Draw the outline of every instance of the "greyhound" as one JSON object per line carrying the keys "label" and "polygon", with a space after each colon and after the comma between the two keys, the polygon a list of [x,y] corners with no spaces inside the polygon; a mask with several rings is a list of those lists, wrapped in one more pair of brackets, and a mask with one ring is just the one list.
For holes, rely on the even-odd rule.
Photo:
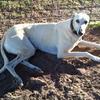
{"label": "greyhound", "polygon": [[[15,71],[15,67],[20,63],[21,63],[34,70],[37,70],[37,72],[42,72],[42,70],[36,66],[35,66],[28,62],[28,58],[29,58],[34,55],[37,49],[39,49],[42,51],[52,54],[57,55],[57,58],[77,57],[86,57],[95,61],[100,62],[100,57],[98,57],[87,52],[72,52],[73,48],[79,44],[79,43],[89,47],[94,47],[98,49],[100,49],[100,44],[96,44],[96,43],[83,40],[82,38],[85,33],[87,27],[90,19],[88,15],[84,13],[76,13],[70,18],[66,20],[55,23],[54,22],[50,23],[34,23],[18,24],[13,26],[6,31],[1,41],[1,53],[4,60],[4,66],[0,69],[0,73],[1,73],[6,69],[10,72],[15,79],[18,84],[19,85],[23,86],[23,81]],[[9,53],[17,55],[13,60],[9,61],[6,55],[4,50],[5,50]]]}

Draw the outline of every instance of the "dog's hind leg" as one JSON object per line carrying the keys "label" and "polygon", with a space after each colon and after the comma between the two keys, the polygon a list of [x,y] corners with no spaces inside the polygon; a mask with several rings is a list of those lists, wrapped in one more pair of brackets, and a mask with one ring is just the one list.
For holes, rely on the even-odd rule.
{"label": "dog's hind leg", "polygon": [[[21,79],[14,70],[17,65],[25,60],[26,60],[35,54],[36,49],[35,48],[31,43],[27,37],[25,35],[23,39],[21,39],[17,36],[16,36],[12,38],[10,38],[9,36],[5,38],[7,38],[5,41],[6,46],[5,44],[5,50],[6,50],[10,53],[15,54],[18,56],[16,58],[6,64],[6,67],[10,73],[11,73],[13,77],[15,77],[17,83],[21,85],[22,84],[23,84],[22,80]],[[27,67],[31,67],[31,69],[36,70],[37,68],[37,72],[40,72],[41,68],[40,70],[39,68],[34,66],[33,64],[33,66],[27,62],[26,64],[25,62],[22,64],[29,66]]]}
{"label": "dog's hind leg", "polygon": [[0,73],[4,72],[6,69],[7,68],[3,66],[0,70]]}
{"label": "dog's hind leg", "polygon": [[43,71],[39,68],[37,66],[33,65],[26,60],[22,61],[21,64],[22,64],[34,71],[38,72],[39,73],[43,73]]}
{"label": "dog's hind leg", "polygon": [[[22,79],[16,74],[15,70],[12,68],[12,66],[16,66],[21,61],[21,59],[20,60],[18,60],[21,57],[18,55],[16,58],[10,61],[8,59],[5,53],[3,48],[3,41],[4,41],[4,37],[1,43],[2,45],[1,45],[1,53],[3,55],[3,58],[4,58],[4,64],[3,67],[0,69],[0,73],[2,73],[3,71],[5,71],[6,68],[13,76],[17,80],[16,82],[17,82],[18,85],[23,86],[23,82]],[[17,62],[17,63],[16,62]],[[16,63],[16,64],[15,64]]]}
{"label": "dog's hind leg", "polygon": [[16,70],[11,67],[7,67],[7,69],[14,78],[17,84],[18,85],[23,86],[23,82],[21,78],[19,76],[15,71]]}
{"label": "dog's hind leg", "polygon": [[23,82],[21,78],[20,78],[18,74],[17,76],[17,72],[16,74],[14,67],[15,68],[16,65],[20,63],[23,59],[19,54],[17,57],[12,60],[7,63],[9,64],[7,64],[2,68],[6,68],[15,79],[16,83],[21,86],[23,86]]}
{"label": "dog's hind leg", "polygon": [[[18,85],[23,86],[23,82],[22,79],[19,77],[15,71],[15,68],[17,64],[21,63],[25,65],[34,71],[37,71],[38,73],[43,73],[43,71],[39,68],[29,63],[28,61],[26,61],[27,58],[28,58],[28,56],[22,56],[21,55],[16,57],[16,58],[9,62],[9,63],[6,65],[6,68],[11,74],[15,79]],[[25,59],[25,60],[24,60]]]}
{"label": "dog's hind leg", "polygon": [[[10,65],[14,63],[12,62],[16,62],[14,61],[18,60],[19,56],[16,57],[16,58],[10,61],[7,59],[6,58],[6,63],[4,63],[4,66],[0,69],[0,73],[1,73],[7,69],[8,67],[9,69],[8,65],[11,66],[13,65]],[[3,54],[4,54],[4,53],[3,52]]]}
{"label": "dog's hind leg", "polygon": [[[9,62],[9,63],[6,65],[7,68],[12,68],[15,69],[16,66],[18,63],[20,63],[31,69],[31,70],[38,72],[38,73],[43,73],[43,71],[40,68],[37,67],[38,66],[32,65],[31,63],[28,62],[28,60],[26,60],[26,58],[28,58],[28,57],[26,57],[25,56],[21,58],[21,56],[18,55],[16,58]],[[25,60],[24,59],[25,59]]]}
{"label": "dog's hind leg", "polygon": [[[4,60],[4,64],[2,68],[0,69],[0,73],[1,73],[6,70],[6,65],[9,61],[4,51],[4,47],[3,49],[4,45],[5,37],[3,37],[1,41],[0,47],[1,49],[1,54]],[[4,36],[5,36],[5,35],[4,34]]]}

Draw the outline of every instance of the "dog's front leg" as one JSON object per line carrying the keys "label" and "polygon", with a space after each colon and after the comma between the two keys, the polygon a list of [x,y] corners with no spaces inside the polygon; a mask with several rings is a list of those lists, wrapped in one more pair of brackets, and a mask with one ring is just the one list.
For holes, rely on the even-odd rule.
{"label": "dog's front leg", "polygon": [[100,62],[100,57],[95,56],[87,52],[69,52],[67,53],[63,53],[62,57],[64,58],[71,57],[77,57],[75,58],[80,57],[85,57],[91,59],[95,61]]}
{"label": "dog's front leg", "polygon": [[88,47],[93,47],[100,50],[100,44],[94,43],[96,42],[91,42],[83,40],[82,40],[78,43]]}

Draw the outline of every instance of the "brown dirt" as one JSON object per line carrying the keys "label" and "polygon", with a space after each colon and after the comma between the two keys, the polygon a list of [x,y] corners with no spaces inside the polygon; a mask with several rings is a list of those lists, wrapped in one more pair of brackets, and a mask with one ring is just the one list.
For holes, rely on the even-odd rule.
{"label": "brown dirt", "polygon": [[[30,62],[35,65],[36,65],[41,68],[44,72],[43,75],[40,75],[36,73],[30,72],[28,69],[27,71],[24,65],[19,64],[16,68],[17,73],[21,76],[23,80],[25,85],[22,88],[18,87],[15,90],[16,85],[14,86],[15,83],[14,80],[10,74],[6,71],[2,74],[0,76],[0,92],[1,98],[0,100],[100,100],[100,63],[95,62],[86,58],[82,58],[78,59],[74,58],[62,59],[57,59],[56,56],[51,55],[40,51],[37,51],[34,57],[30,58]],[[100,43],[100,27],[97,28],[93,29],[92,29],[87,32],[88,34],[83,38],[86,40],[94,41]],[[87,48],[83,46],[80,46],[75,48],[75,51],[87,51],[92,53],[98,56],[100,56],[100,50],[96,50],[95,48],[91,49]],[[3,63],[2,58],[1,60],[0,58],[1,66]],[[11,59],[13,56],[9,54],[8,54]]]}

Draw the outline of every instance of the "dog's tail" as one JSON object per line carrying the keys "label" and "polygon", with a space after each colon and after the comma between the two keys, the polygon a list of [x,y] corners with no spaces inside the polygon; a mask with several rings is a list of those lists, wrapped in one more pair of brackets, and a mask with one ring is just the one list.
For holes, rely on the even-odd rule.
{"label": "dog's tail", "polygon": [[5,33],[1,41],[1,56],[3,57],[4,63],[3,67],[0,69],[0,73],[1,73],[6,69],[6,65],[9,61],[5,53],[4,48],[5,37]]}

